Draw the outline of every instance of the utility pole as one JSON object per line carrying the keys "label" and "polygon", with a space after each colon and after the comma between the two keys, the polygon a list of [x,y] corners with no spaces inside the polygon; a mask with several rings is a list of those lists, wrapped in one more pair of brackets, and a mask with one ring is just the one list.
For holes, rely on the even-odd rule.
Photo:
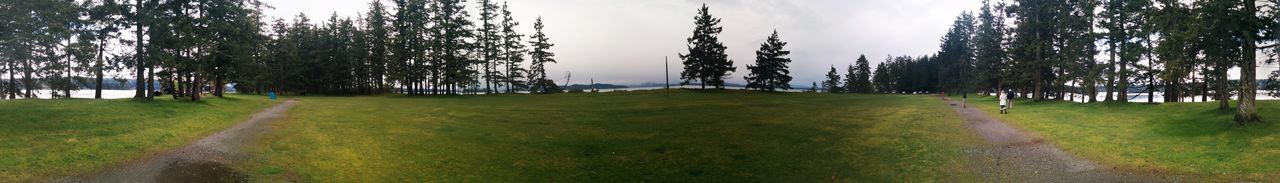
{"label": "utility pole", "polygon": [[664,78],[665,84],[664,86],[665,88],[668,92],[668,94],[670,89],[669,70],[669,56],[664,56],[664,72],[665,70]]}

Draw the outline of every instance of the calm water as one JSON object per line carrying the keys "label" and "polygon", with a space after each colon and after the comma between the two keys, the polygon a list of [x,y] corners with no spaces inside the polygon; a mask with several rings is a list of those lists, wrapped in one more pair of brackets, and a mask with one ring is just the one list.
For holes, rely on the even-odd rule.
{"label": "calm water", "polygon": [[[659,86],[657,87],[642,87],[630,88],[608,89],[600,89],[600,92],[605,92],[626,91],[632,91],[655,90],[661,90],[666,88]],[[699,89],[699,86],[694,86],[690,85],[688,86],[673,86],[670,88],[675,89],[683,88],[690,89]],[[779,90],[779,92],[803,92],[807,89],[792,89],[790,90]],[[725,89],[732,90],[744,90],[747,88],[741,87],[725,87]]]}
{"label": "calm water", "polygon": [[[1152,95],[1146,95],[1149,93],[1144,92],[1140,93],[1129,93],[1128,97],[1129,102],[1142,103],[1146,103],[1151,96]],[[1276,100],[1280,98],[1270,96],[1270,91],[1259,90],[1256,94],[1256,100]],[[1182,101],[1185,102],[1206,102],[1201,100],[1201,97],[1197,95],[1197,96],[1188,97],[1184,97]],[[1071,95],[1075,95],[1074,102],[1083,102],[1087,101],[1087,98],[1083,98],[1084,96],[1077,94],[1068,94],[1067,99],[1071,99]],[[1163,103],[1164,96],[1162,92],[1155,92],[1154,95],[1155,96],[1154,101],[1156,103]],[[1102,101],[1106,94],[1106,92],[1099,92],[1096,97],[1098,101]],[[1214,101],[1211,95],[1209,101]],[[1113,93],[1113,95],[1118,95],[1118,93]],[[1231,98],[1235,99],[1236,95]]]}
{"label": "calm water", "polygon": [[[102,90],[102,97],[105,99],[113,99],[130,98],[135,95],[135,90]],[[95,91],[90,89],[91,90],[75,90],[71,91],[72,98],[87,98],[89,99],[94,98]],[[42,99],[47,99],[51,98],[51,90],[35,90],[33,91],[37,98]]]}

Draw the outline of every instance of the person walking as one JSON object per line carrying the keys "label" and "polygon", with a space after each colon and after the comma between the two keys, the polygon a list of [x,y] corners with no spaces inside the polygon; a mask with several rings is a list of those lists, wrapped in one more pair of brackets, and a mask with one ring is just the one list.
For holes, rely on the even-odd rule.
{"label": "person walking", "polygon": [[1008,102],[1007,97],[1009,95],[1001,95],[997,98],[999,98],[1000,114],[1007,114],[1008,105],[1007,107]]}

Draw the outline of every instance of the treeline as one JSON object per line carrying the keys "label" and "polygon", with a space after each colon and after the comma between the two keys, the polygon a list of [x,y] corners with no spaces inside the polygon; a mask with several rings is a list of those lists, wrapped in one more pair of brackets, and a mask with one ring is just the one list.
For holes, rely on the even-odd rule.
{"label": "treeline", "polygon": [[506,5],[487,0],[476,2],[480,10],[478,18],[465,11],[468,2],[461,0],[394,0],[393,10],[374,0],[370,10],[357,18],[332,16],[323,24],[313,25],[305,15],[299,15],[291,22],[275,19],[269,26],[263,19],[262,9],[268,6],[257,0],[30,0],[26,1],[0,1],[0,17],[11,17],[0,20],[0,72],[11,78],[0,87],[4,98],[34,98],[33,90],[52,89],[54,98],[68,98],[70,91],[79,89],[78,83],[92,83],[100,92],[105,73],[118,72],[134,74],[135,80],[158,84],[137,85],[135,98],[150,99],[161,93],[198,100],[205,91],[220,97],[227,83],[234,83],[241,92],[275,91],[302,94],[366,94],[401,92],[413,95],[438,94],[457,94],[464,91],[492,93],[526,91],[537,93],[558,91],[559,87],[546,77],[545,64],[555,62],[550,41],[541,31],[543,25],[540,18],[534,23],[536,32],[528,37],[515,31],[519,23],[513,19]]}
{"label": "treeline", "polygon": [[[1087,102],[1107,101],[1128,102],[1131,88],[1146,86],[1144,93],[1154,96],[1156,92],[1163,92],[1163,102],[1180,102],[1189,97],[1211,98],[1218,101],[1222,110],[1229,110],[1228,100],[1235,95],[1238,101],[1236,120],[1241,124],[1257,120],[1255,101],[1258,84],[1255,77],[1258,61],[1273,62],[1277,56],[1276,41],[1277,16],[1280,12],[1276,0],[1208,0],[1189,2],[1170,0],[1086,0],[1076,1],[1014,0],[995,4],[986,1],[976,18],[969,13],[961,14],[943,40],[940,53],[915,59],[900,57],[880,65],[875,78],[878,91],[897,93],[928,92],[961,92],[1002,93],[996,91],[1012,91],[1022,97],[1038,100],[1073,100],[1077,97]],[[1228,69],[1239,68],[1240,82],[1229,81]],[[1267,54],[1266,59],[1258,59],[1258,52]]]}
{"label": "treeline", "polygon": [[[727,85],[724,81],[737,69],[724,51],[728,48],[718,40],[718,34],[724,30],[718,25],[721,20],[710,14],[710,8],[704,3],[699,9],[694,19],[695,28],[692,34],[687,40],[688,53],[683,53],[679,55],[683,63],[683,70],[680,74],[683,81],[680,85],[688,85],[697,83],[702,89],[706,89],[708,85],[716,89],[722,89]],[[755,63],[747,65],[748,74],[743,77],[747,83],[744,87],[751,90],[769,91],[786,90],[792,89],[789,83],[794,79],[790,76],[789,64],[793,61],[788,56],[791,52],[784,48],[788,43],[782,41],[777,30],[774,30],[756,52]],[[840,76],[836,75],[834,66],[828,76],[831,80],[822,83],[825,91],[835,93],[845,92],[862,93],[872,93],[871,73],[868,61],[863,55],[857,59],[856,65],[849,65],[847,78],[841,82]],[[812,89],[815,93],[818,86],[815,82]]]}

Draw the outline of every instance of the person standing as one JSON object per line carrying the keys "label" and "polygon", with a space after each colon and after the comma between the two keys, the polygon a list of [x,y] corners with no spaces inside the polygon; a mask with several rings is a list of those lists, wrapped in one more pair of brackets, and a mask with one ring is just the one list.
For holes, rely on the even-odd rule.
{"label": "person standing", "polygon": [[274,89],[270,89],[272,90],[269,90],[268,95],[270,100],[276,100],[277,98],[277,96]]}
{"label": "person standing", "polygon": [[1000,114],[1008,114],[1008,107],[1010,95],[1006,94],[1005,95],[1001,95],[999,96]]}

